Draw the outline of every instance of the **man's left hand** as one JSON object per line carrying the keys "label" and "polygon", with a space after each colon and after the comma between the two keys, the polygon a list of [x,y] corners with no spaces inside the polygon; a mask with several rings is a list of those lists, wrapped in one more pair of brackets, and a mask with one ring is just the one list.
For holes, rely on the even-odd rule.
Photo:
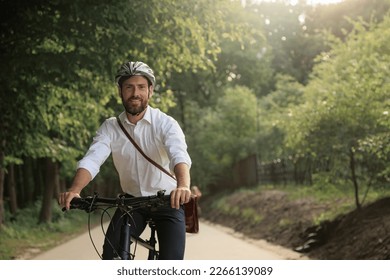
{"label": "man's left hand", "polygon": [[171,192],[171,207],[174,208],[179,209],[181,206],[182,205],[188,202],[189,202],[191,196],[191,192],[189,187],[177,187],[176,189]]}

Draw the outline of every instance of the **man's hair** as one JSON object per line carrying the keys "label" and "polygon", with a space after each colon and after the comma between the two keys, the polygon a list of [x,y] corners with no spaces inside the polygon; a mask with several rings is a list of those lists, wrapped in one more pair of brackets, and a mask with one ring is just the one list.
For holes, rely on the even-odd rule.
{"label": "man's hair", "polygon": [[[122,86],[123,82],[131,77],[135,76],[137,75],[128,75],[129,76],[123,76],[119,78],[118,83],[119,87],[122,88]],[[148,82],[148,86],[149,88],[152,84],[152,83],[146,76],[140,75],[138,75],[136,76],[140,76],[144,77],[147,81]]]}

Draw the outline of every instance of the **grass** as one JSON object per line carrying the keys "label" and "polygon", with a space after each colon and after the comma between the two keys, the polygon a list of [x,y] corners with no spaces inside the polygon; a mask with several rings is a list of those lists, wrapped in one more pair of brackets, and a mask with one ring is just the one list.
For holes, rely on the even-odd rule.
{"label": "grass", "polygon": [[213,207],[214,207],[221,211],[222,213],[231,215],[235,216],[239,216],[244,220],[251,223],[256,223],[260,222],[263,218],[262,216],[258,214],[255,210],[249,207],[243,208],[237,207],[239,206],[230,205],[227,201],[228,196],[225,196],[215,202]]}
{"label": "grass", "polygon": [[[88,217],[86,213],[81,211],[72,211],[64,213],[53,202],[53,222],[46,224],[38,224],[38,219],[41,201],[37,201],[35,205],[19,211],[15,217],[6,216],[6,225],[0,230],[0,260],[7,260],[19,258],[24,255],[27,251],[42,252],[54,247],[74,237],[87,230],[87,222]],[[331,210],[322,213],[318,216],[313,218],[313,223],[317,224],[326,219],[330,220],[340,214],[345,213],[355,208],[353,192],[352,188],[343,188],[331,185],[321,186],[305,186],[289,185],[283,186],[262,185],[255,187],[239,189],[235,192],[256,193],[266,189],[280,190],[288,193],[291,200],[310,198],[322,203],[333,203],[337,202],[338,207],[332,207]],[[212,207],[216,208],[224,213],[240,217],[245,221],[252,223],[259,223],[264,218],[258,213],[249,207],[241,208],[233,205],[229,205],[228,200],[230,193],[219,196],[221,197],[212,203]],[[368,203],[385,196],[390,196],[390,189],[371,189],[364,203]],[[280,226],[287,226],[293,222],[285,219],[278,222]],[[94,225],[100,222],[100,215],[92,215]]]}
{"label": "grass", "polygon": [[[52,223],[38,224],[40,201],[37,201],[34,205],[19,211],[15,216],[11,217],[7,215],[5,224],[0,231],[0,260],[23,259],[29,255],[36,253],[43,252],[58,245],[87,230],[88,215],[84,212],[80,211],[72,211],[64,213],[53,203]],[[92,223],[96,224],[99,217],[92,215]]]}
{"label": "grass", "polygon": [[[310,199],[323,204],[337,205],[337,207],[330,207],[330,210],[324,212],[317,216],[313,217],[313,224],[319,224],[325,220],[331,220],[341,214],[344,214],[355,209],[356,208],[354,195],[352,187],[344,187],[333,185],[332,184],[307,186],[291,184],[292,185],[261,185],[254,187],[243,187],[237,190],[233,193],[247,193],[251,194],[263,191],[264,190],[279,190],[287,193],[290,200]],[[233,205],[229,205],[228,200],[229,196],[234,194],[230,192],[224,194],[217,200],[213,202],[212,207],[224,213],[239,217],[251,223],[257,223],[261,221],[262,217],[252,209],[248,208],[240,208]],[[370,190],[364,200],[365,205],[383,197],[390,196],[390,189],[374,189],[376,188]],[[278,222],[282,226],[284,226],[292,223],[293,221],[283,220]]]}

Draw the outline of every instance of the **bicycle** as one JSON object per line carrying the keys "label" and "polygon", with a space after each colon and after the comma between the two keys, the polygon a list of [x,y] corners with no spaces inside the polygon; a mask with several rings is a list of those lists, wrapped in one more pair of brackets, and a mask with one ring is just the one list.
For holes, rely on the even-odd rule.
{"label": "bicycle", "polygon": [[[119,260],[129,260],[135,258],[135,249],[133,254],[131,253],[130,248],[131,242],[135,244],[135,248],[139,245],[147,249],[148,251],[148,260],[157,260],[159,257],[159,252],[156,245],[157,245],[155,224],[153,220],[148,220],[147,224],[150,229],[150,237],[148,240],[130,234],[130,221],[132,211],[142,208],[157,208],[170,205],[170,195],[165,195],[165,191],[159,191],[156,195],[141,197],[127,197],[124,195],[120,195],[115,198],[101,197],[100,198],[96,192],[93,196],[89,196],[82,198],[74,197],[70,204],[70,209],[77,209],[86,211],[89,214],[97,210],[102,210],[101,221],[102,229],[105,235],[103,224],[103,216],[112,208],[121,208],[125,213],[122,220],[120,239],[120,250],[117,254]],[[90,234],[90,238],[93,245],[100,258],[102,258],[99,253]],[[88,221],[89,234],[91,230],[90,214]],[[67,211],[64,207],[61,211]]]}

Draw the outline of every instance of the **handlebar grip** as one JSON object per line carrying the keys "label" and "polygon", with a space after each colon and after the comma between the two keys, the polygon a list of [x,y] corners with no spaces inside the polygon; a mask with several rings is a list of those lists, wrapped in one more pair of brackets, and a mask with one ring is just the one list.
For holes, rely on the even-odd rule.
{"label": "handlebar grip", "polygon": [[[88,203],[85,199],[78,197],[73,197],[70,203],[70,209],[80,209],[85,210],[89,207],[90,203]],[[63,207],[62,210],[64,212],[66,211],[66,207]]]}
{"label": "handlebar grip", "polygon": [[[71,205],[70,208],[71,209],[80,209],[77,207],[75,207]],[[67,211],[66,207],[63,207],[62,210],[63,212]]]}

